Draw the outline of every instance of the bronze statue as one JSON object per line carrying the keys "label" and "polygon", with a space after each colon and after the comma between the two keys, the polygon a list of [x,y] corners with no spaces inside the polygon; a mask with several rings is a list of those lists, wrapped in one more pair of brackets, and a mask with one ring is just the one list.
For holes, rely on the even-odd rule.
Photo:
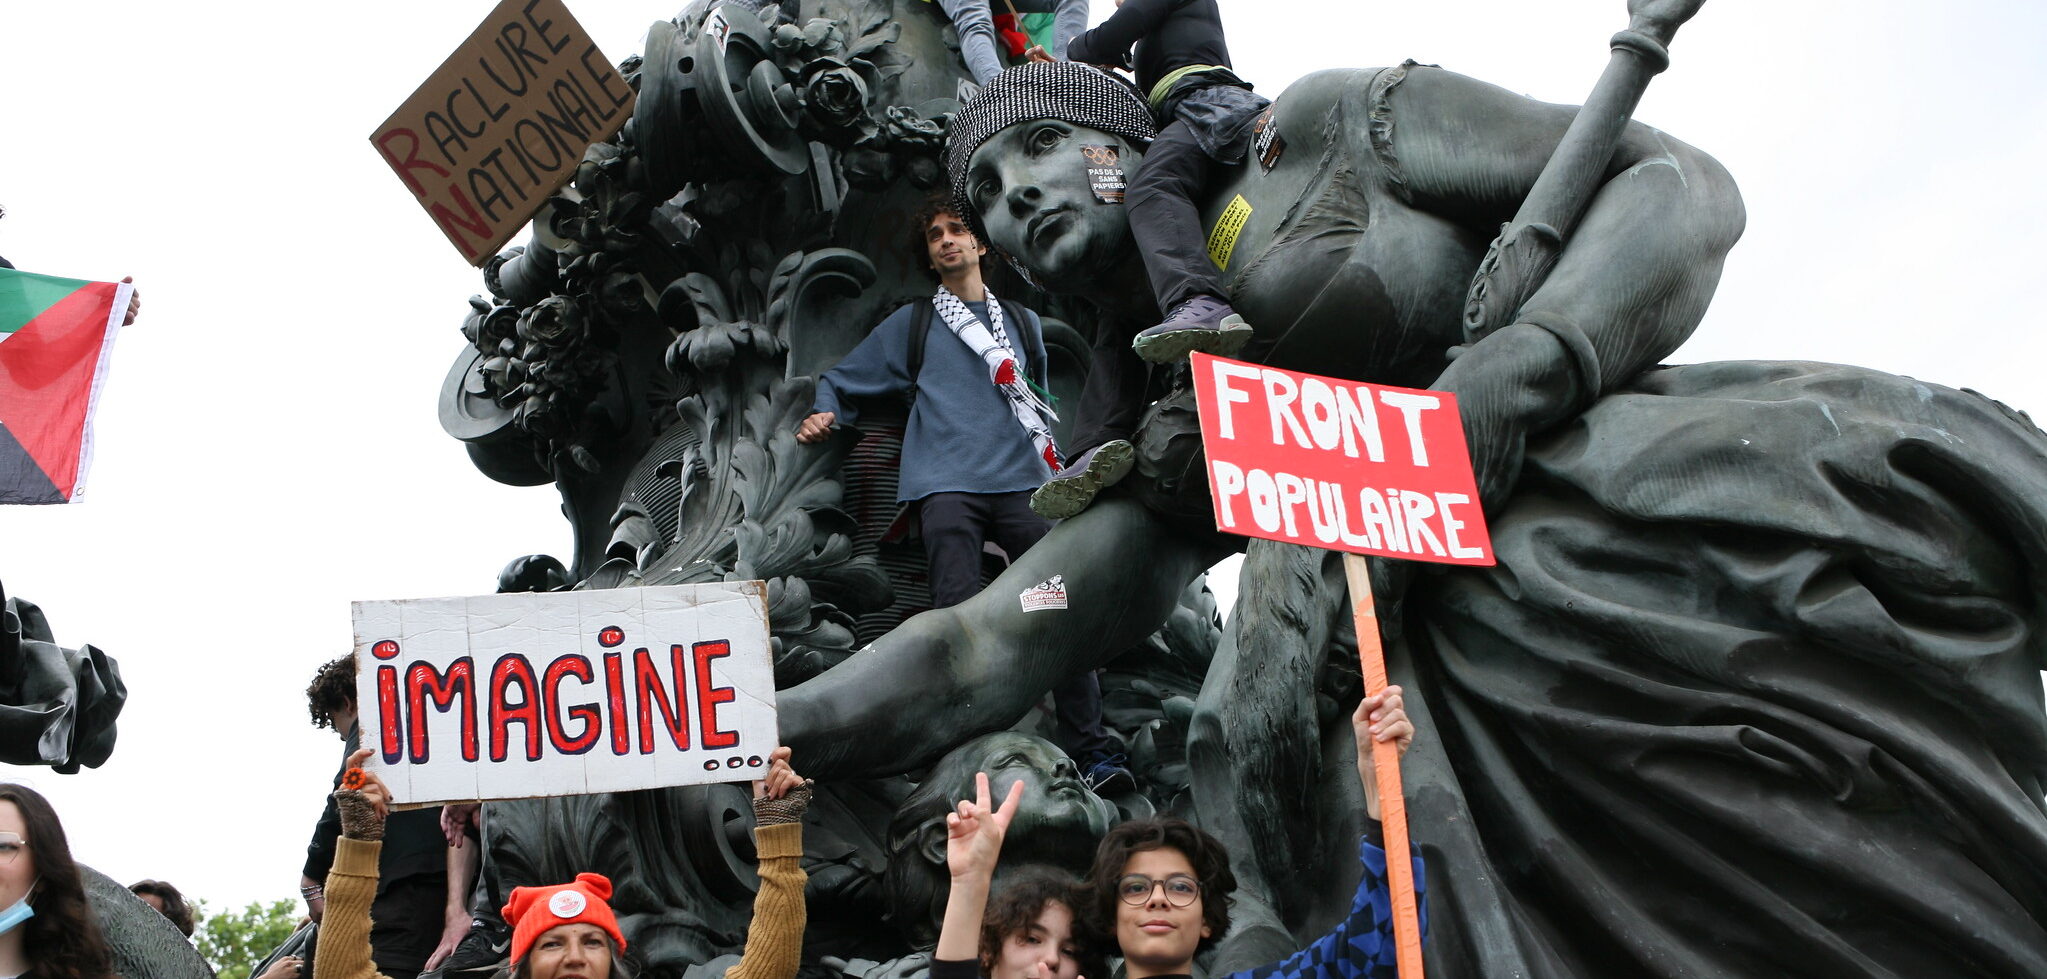
{"label": "bronze statue", "polygon": [[[2047,541],[2047,440],[2026,419],[1979,396],[1853,368],[1774,362],[1655,367],[1696,325],[1743,219],[1731,181],[1708,156],[1634,124],[1544,285],[1505,329],[1466,335],[1470,280],[1573,114],[1440,69],[1412,65],[1310,75],[1279,96],[1264,145],[1206,209],[1235,305],[1259,329],[1251,360],[1460,394],[1501,565],[1379,578],[1404,603],[1389,653],[1423,743],[1408,760],[1414,833],[1431,859],[1431,965],[1445,975],[2037,975],[2047,970],[2047,728],[2038,681]],[[632,128],[591,151],[526,248],[492,264],[443,399],[443,422],[496,479],[558,484],[576,531],[575,587],[754,577],[768,579],[784,735],[822,783],[812,873],[813,956],[850,964],[897,959],[911,930],[879,918],[891,820],[922,770],[965,742],[1020,722],[1059,677],[1106,662],[1109,721],[1131,743],[1145,794],[1116,803],[1189,812],[1243,854],[1240,922],[1208,968],[1226,970],[1323,928],[1352,883],[1326,854],[1356,831],[1343,712],[1358,686],[1338,572],[1325,553],[1254,542],[1227,635],[1187,585],[1237,544],[1211,532],[1191,398],[1169,382],[1138,430],[1136,472],[961,606],[919,615],[917,555],[894,537],[890,423],[806,449],[793,440],[815,375],[859,339],[853,332],[917,290],[889,219],[940,182],[945,127],[960,128],[959,67],[943,17],[918,1],[808,0],[798,5],[700,4],[653,28],[644,60],[624,66],[641,95]],[[1069,398],[1092,364],[1086,337],[1147,307],[1115,208],[1087,183],[1081,147],[1111,147],[1127,167],[1143,142],[1042,114],[990,133],[967,153],[963,192],[1029,281],[1085,294],[1044,298],[1057,392]],[[714,789],[503,805],[500,826],[548,867],[497,866],[508,881],[629,862],[662,893],[621,894],[617,905],[657,974],[675,975],[736,946],[746,886],[729,802]],[[559,820],[612,824],[601,853],[535,846]],[[1068,608],[1025,612],[1018,595],[1059,575]]]}

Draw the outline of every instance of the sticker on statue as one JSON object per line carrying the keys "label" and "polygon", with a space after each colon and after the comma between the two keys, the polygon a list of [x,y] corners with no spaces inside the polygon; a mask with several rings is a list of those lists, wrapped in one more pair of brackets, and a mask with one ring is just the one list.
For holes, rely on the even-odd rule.
{"label": "sticker on statue", "polygon": [[1062,575],[1055,574],[1048,579],[1023,590],[1019,595],[1022,611],[1029,612],[1048,610],[1063,610],[1068,608],[1067,590]]}
{"label": "sticker on statue", "polygon": [[1263,171],[1269,172],[1276,164],[1285,151],[1286,144],[1273,117],[1273,109],[1269,106],[1254,125],[1254,155],[1258,160]]}
{"label": "sticker on statue", "polygon": [[1108,204],[1120,204],[1124,202],[1126,189],[1126,175],[1120,164],[1120,148],[1113,145],[1085,144],[1079,146],[1085,162],[1090,188],[1098,202]]}

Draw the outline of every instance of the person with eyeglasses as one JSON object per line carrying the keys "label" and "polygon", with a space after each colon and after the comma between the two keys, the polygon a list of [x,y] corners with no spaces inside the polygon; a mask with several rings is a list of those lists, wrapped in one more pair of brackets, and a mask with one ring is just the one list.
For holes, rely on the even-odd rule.
{"label": "person with eyeglasses", "polygon": [[[1091,924],[1111,937],[1125,961],[1125,979],[1182,979],[1193,974],[1196,957],[1229,932],[1231,896],[1236,887],[1227,851],[1220,841],[1182,818],[1162,816],[1127,821],[1111,829],[1099,843],[1088,879],[1093,907],[1083,909]],[[1397,979],[1391,895],[1380,829],[1373,742],[1394,743],[1404,755],[1416,731],[1404,710],[1401,687],[1388,685],[1380,694],[1363,698],[1352,717],[1367,820],[1359,851],[1363,873],[1346,919],[1309,945],[1280,961],[1230,974],[1226,979],[1328,979]],[[948,851],[974,855],[954,866],[955,887],[964,874],[992,874],[1009,816],[1016,808],[1021,786],[1013,785],[1000,807],[992,809],[984,775],[975,801],[963,801],[949,820]],[[957,936],[951,947],[980,926],[977,902],[949,901],[937,958],[946,958],[947,932]],[[1417,853],[1413,858],[1415,888],[1424,940],[1428,924],[1423,862]]]}
{"label": "person with eyeglasses", "polygon": [[71,855],[61,823],[47,800],[33,789],[14,783],[0,783],[0,975],[25,979],[113,979],[112,955],[85,894],[82,876]]}

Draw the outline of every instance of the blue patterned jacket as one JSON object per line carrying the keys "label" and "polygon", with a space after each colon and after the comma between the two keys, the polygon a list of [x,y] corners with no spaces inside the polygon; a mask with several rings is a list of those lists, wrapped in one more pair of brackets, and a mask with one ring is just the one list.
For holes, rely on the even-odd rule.
{"label": "blue patterned jacket", "polygon": [[[1277,962],[1231,974],[1227,979],[1396,979],[1396,949],[1386,852],[1368,839],[1360,839],[1360,860],[1365,869],[1346,919],[1305,948]],[[1425,942],[1428,926],[1424,863],[1418,854],[1413,857],[1413,871],[1421,930]]]}

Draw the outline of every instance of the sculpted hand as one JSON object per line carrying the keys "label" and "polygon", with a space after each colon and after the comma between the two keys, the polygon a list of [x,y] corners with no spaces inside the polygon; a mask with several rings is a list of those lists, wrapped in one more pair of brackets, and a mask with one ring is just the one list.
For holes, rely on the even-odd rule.
{"label": "sculpted hand", "polygon": [[991,808],[991,794],[988,776],[984,771],[976,775],[976,800],[961,800],[955,813],[947,814],[947,866],[954,878],[991,874],[999,856],[1004,836],[1019,807],[1023,786],[1021,781],[1013,782],[1000,808]]}
{"label": "sculpted hand", "polygon": [[1374,742],[1394,743],[1402,756],[1414,740],[1415,728],[1404,711],[1401,687],[1390,684],[1377,695],[1365,697],[1352,716],[1357,746],[1357,766],[1364,790],[1367,814],[1374,819],[1379,819],[1380,811],[1373,746]]}
{"label": "sculpted hand", "polygon": [[385,820],[389,811],[389,792],[377,775],[360,767],[370,758],[373,749],[365,748],[352,753],[347,760],[342,786],[334,792],[343,835],[352,839],[373,841],[382,840]]}
{"label": "sculpted hand", "polygon": [[819,412],[809,415],[800,425],[795,437],[800,443],[813,444],[824,440],[829,434],[836,417],[834,412]]}
{"label": "sculpted hand", "polygon": [[1668,46],[1677,29],[1695,15],[1703,4],[1704,0],[1629,0],[1630,29],[1650,36]]}

